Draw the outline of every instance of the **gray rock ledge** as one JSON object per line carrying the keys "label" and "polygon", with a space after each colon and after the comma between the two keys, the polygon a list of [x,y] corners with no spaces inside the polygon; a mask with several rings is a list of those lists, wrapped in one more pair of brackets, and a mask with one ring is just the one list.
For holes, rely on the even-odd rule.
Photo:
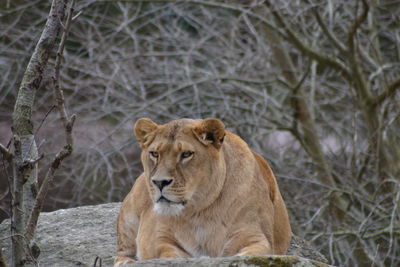
{"label": "gray rock ledge", "polygon": [[[42,251],[38,259],[39,266],[69,267],[76,266],[92,266],[97,256],[102,259],[102,266],[112,266],[116,248],[116,219],[121,203],[110,203],[93,206],[86,206],[75,208],[59,210],[47,213],[41,213],[38,224],[36,241]],[[321,254],[313,249],[309,243],[294,235],[288,252],[289,256],[259,256],[216,258],[167,259],[163,259],[139,262],[128,266],[228,266],[305,266],[328,266],[326,258]],[[6,259],[10,259],[10,242],[8,237],[10,233],[8,219],[0,225],[0,246]]]}
{"label": "gray rock ledge", "polygon": [[241,256],[218,258],[198,258],[176,259],[161,259],[145,261],[127,265],[127,267],[170,267],[245,267],[249,266],[276,267],[320,267],[331,266],[324,263],[296,256],[289,255],[283,256],[274,256],[257,255],[253,256]]}

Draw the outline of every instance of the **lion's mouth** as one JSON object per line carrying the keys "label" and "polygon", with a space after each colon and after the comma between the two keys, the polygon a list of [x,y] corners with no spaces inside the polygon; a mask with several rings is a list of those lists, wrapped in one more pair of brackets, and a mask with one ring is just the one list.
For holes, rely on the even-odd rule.
{"label": "lion's mouth", "polygon": [[175,203],[173,202],[172,201],[168,199],[163,196],[162,196],[155,202],[162,203]]}
{"label": "lion's mouth", "polygon": [[175,204],[179,204],[184,205],[187,203],[184,201],[180,202],[176,202],[169,199],[163,196],[160,196],[158,200],[157,199],[156,203],[160,203]]}

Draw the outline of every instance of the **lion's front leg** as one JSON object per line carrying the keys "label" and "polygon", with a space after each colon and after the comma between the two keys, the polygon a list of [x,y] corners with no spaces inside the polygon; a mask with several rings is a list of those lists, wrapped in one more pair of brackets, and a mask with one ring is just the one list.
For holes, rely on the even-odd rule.
{"label": "lion's front leg", "polygon": [[191,256],[185,251],[179,245],[173,238],[167,237],[163,236],[165,237],[158,238],[156,242],[156,252],[157,258],[187,258]]}
{"label": "lion's front leg", "polygon": [[267,239],[264,234],[260,233],[255,233],[243,231],[235,234],[228,242],[229,245],[225,248],[224,255],[235,255],[239,256],[248,255],[258,255],[273,254],[273,249],[270,242]]}
{"label": "lion's front leg", "polygon": [[123,212],[121,212],[117,220],[117,255],[114,261],[114,266],[120,266],[131,263],[135,262],[134,258],[136,257],[137,248],[135,240],[137,235],[137,231],[139,220],[136,215],[133,214],[127,215]]}
{"label": "lion's front leg", "polygon": [[270,244],[266,239],[265,239],[257,242],[244,247],[236,254],[237,256],[250,255],[258,255],[273,254]]}

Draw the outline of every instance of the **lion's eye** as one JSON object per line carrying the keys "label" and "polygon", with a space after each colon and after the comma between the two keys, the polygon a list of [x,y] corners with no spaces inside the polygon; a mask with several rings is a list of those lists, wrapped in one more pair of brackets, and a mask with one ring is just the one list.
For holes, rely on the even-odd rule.
{"label": "lion's eye", "polygon": [[189,151],[185,151],[187,152],[183,152],[181,155],[181,158],[184,159],[191,157],[194,153],[195,152]]}
{"label": "lion's eye", "polygon": [[158,158],[159,156],[158,152],[152,151],[150,151],[149,154],[154,158]]}

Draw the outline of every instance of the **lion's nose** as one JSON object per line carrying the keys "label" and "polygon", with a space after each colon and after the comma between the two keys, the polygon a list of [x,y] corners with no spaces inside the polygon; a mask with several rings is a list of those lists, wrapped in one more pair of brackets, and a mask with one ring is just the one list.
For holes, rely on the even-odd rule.
{"label": "lion's nose", "polygon": [[152,181],[160,190],[161,192],[162,190],[162,189],[172,183],[173,180],[171,179],[152,179]]}

